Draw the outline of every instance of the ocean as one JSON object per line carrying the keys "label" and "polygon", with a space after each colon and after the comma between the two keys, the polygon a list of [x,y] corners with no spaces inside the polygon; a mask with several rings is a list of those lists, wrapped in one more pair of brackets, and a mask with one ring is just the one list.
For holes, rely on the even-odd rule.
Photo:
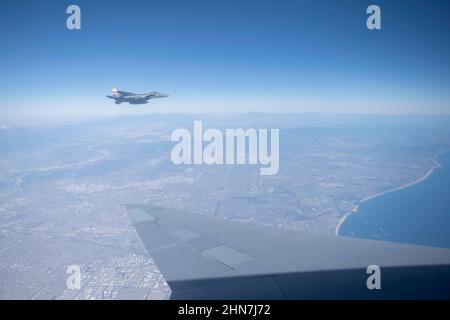
{"label": "ocean", "polygon": [[360,238],[372,239],[415,244],[430,246],[450,248],[450,152],[447,152],[437,159],[441,167],[434,169],[433,173],[426,179],[414,185],[395,191],[387,193],[362,203],[359,207],[357,212],[350,215],[341,226],[339,230],[339,235]]}

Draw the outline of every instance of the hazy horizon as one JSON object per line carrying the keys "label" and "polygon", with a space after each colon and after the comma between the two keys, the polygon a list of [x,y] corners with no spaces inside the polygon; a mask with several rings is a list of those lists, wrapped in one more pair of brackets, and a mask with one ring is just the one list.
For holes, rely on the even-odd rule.
{"label": "hazy horizon", "polygon": [[320,122],[326,119],[333,121],[341,119],[354,121],[360,119],[364,120],[385,119],[393,119],[416,120],[420,121],[428,119],[434,119],[450,120],[450,114],[393,114],[371,113],[336,113],[314,112],[231,112],[192,113],[175,112],[171,113],[167,112],[137,112],[133,113],[121,113],[109,115],[105,115],[78,117],[38,117],[22,117],[19,119],[7,119],[3,118],[0,123],[0,130],[11,128],[51,127],[66,126],[108,121],[118,121],[130,119],[152,120],[153,117],[186,117],[199,120],[206,118],[219,119],[228,119],[236,117],[255,117],[259,116],[264,117],[269,115],[274,116],[285,117],[290,116],[302,118],[305,120],[312,119]]}

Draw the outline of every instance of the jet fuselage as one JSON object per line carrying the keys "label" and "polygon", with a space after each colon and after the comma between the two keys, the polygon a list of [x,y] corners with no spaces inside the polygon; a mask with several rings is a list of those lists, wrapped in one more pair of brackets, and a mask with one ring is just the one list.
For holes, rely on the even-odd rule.
{"label": "jet fuselage", "polygon": [[116,104],[119,104],[123,102],[127,102],[130,104],[144,104],[148,103],[148,100],[156,98],[161,98],[168,97],[168,95],[154,91],[146,93],[140,94],[133,93],[129,92],[121,91],[114,89],[112,91],[112,95],[107,95],[108,98],[114,99]]}

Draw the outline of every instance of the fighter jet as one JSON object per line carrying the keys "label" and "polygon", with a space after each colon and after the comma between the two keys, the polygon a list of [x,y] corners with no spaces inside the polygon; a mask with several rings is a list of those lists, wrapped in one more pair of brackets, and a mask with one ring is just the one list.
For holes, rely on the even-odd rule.
{"label": "fighter jet", "polygon": [[123,102],[127,102],[130,104],[144,104],[148,103],[148,100],[155,98],[161,98],[168,97],[168,95],[154,91],[146,93],[140,94],[117,90],[118,89],[114,88],[112,90],[112,95],[107,95],[107,97],[115,100],[115,104],[119,104]]}

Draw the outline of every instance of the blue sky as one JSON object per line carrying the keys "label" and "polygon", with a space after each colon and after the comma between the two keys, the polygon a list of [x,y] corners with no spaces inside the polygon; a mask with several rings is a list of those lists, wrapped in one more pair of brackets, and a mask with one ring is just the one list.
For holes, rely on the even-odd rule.
{"label": "blue sky", "polygon": [[[80,118],[145,112],[190,113],[281,112],[450,114],[450,18],[450,3],[446,1],[343,1],[265,1],[261,0],[221,1],[37,1],[5,0],[0,2],[0,86],[1,90],[0,115],[4,122],[20,122],[33,117],[72,120]],[[138,106],[116,105],[106,97],[113,85],[124,90],[139,92],[155,90],[170,94],[170,98],[151,101],[148,105]],[[382,12],[382,30],[372,32],[366,28],[366,7],[371,4],[380,5]],[[66,30],[66,7],[71,4],[80,5],[82,15],[82,30]]]}

